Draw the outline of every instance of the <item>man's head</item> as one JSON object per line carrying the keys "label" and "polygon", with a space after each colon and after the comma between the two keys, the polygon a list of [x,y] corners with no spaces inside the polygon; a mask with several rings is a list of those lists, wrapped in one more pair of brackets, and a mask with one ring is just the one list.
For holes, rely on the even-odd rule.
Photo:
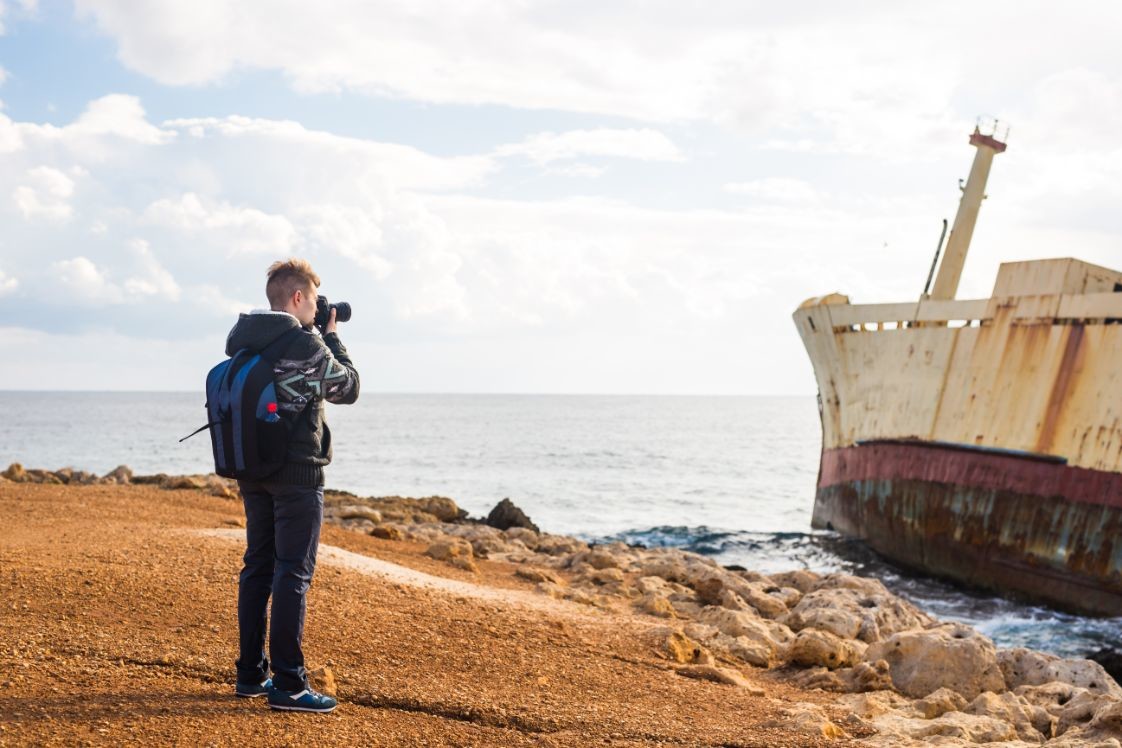
{"label": "man's head", "polygon": [[292,258],[287,260],[274,262],[267,271],[266,294],[272,310],[288,312],[297,318],[303,326],[310,326],[315,319],[317,293],[321,278],[316,274],[307,260]]}

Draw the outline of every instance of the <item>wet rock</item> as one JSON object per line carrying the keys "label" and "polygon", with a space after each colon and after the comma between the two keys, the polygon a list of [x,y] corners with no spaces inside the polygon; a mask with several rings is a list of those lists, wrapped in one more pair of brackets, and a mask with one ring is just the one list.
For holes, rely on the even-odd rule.
{"label": "wet rock", "polygon": [[1007,689],[992,641],[967,626],[956,624],[947,624],[926,630],[901,632],[869,646],[865,656],[866,661],[872,662],[883,659],[888,662],[894,687],[903,693],[914,698],[921,698],[942,687],[949,688],[971,701],[984,691],[1000,692]]}
{"label": "wet rock", "polygon": [[470,544],[459,538],[435,542],[426,549],[425,554],[430,557],[469,571],[479,571],[473,559],[473,552]]}
{"label": "wet rock", "polygon": [[325,666],[307,671],[308,680],[313,689],[326,695],[334,697],[337,696],[337,685],[335,675],[330,667]]}
{"label": "wet rock", "polygon": [[859,662],[864,654],[866,645],[851,639],[844,639],[830,632],[813,628],[805,628],[798,633],[791,647],[789,657],[792,662],[806,667],[821,666],[834,669],[851,666]]}
{"label": "wet rock", "polygon": [[1053,655],[1023,648],[999,650],[997,657],[1006,682],[1011,690],[1023,685],[1039,685],[1051,682],[1059,682],[1086,689],[1096,694],[1103,694],[1122,699],[1122,688],[1104,669],[1099,663],[1085,659],[1063,659]]}
{"label": "wet rock", "polygon": [[537,583],[547,582],[556,585],[562,585],[562,580],[558,575],[550,571],[543,569],[531,567],[520,567],[514,572],[516,576]]}
{"label": "wet rock", "polygon": [[507,530],[514,527],[527,529],[537,533],[541,531],[530,519],[527,515],[508,498],[504,498],[491,510],[485,520],[486,525],[502,530]]}
{"label": "wet rock", "polygon": [[1089,654],[1087,659],[1097,662],[1102,665],[1104,669],[1117,683],[1122,684],[1122,652],[1114,649],[1104,648],[1093,653]]}
{"label": "wet rock", "polygon": [[379,538],[389,540],[402,540],[404,536],[400,529],[393,525],[378,525],[369,530],[369,535]]}

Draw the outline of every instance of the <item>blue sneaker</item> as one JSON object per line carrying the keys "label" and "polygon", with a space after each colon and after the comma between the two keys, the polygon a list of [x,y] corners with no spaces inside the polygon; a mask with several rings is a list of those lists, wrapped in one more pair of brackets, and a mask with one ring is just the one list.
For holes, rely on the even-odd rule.
{"label": "blue sneaker", "polygon": [[336,699],[314,691],[309,688],[296,692],[285,691],[275,688],[270,688],[268,692],[268,704],[270,708],[278,710],[315,712],[322,713],[330,712],[336,708],[337,704]]}
{"label": "blue sneaker", "polygon": [[272,687],[272,682],[271,678],[267,678],[259,684],[249,684],[240,682],[236,682],[235,695],[244,698],[255,698],[267,695]]}

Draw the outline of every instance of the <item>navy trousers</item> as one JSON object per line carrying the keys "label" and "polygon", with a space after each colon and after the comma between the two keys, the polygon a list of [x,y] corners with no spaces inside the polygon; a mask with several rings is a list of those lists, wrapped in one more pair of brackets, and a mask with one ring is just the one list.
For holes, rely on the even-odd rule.
{"label": "navy trousers", "polygon": [[[238,609],[240,652],[236,664],[239,683],[260,683],[268,677],[271,660],[273,684],[278,689],[297,692],[308,687],[302,645],[307,593],[313,575],[323,513],[323,487],[306,487],[283,484],[239,481],[246,515],[247,548],[239,581]],[[269,627],[269,658],[265,653],[267,611],[270,595],[272,599],[272,615]]]}

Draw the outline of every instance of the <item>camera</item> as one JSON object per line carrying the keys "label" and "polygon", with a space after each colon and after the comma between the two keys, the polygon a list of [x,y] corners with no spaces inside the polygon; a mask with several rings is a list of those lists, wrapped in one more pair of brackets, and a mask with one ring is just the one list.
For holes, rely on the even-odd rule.
{"label": "camera", "polygon": [[344,302],[330,303],[325,295],[318,295],[316,304],[317,310],[313,323],[319,330],[321,334],[325,334],[325,328],[330,317],[330,313],[333,308],[336,312],[336,322],[340,323],[350,321],[352,312],[350,303]]}

